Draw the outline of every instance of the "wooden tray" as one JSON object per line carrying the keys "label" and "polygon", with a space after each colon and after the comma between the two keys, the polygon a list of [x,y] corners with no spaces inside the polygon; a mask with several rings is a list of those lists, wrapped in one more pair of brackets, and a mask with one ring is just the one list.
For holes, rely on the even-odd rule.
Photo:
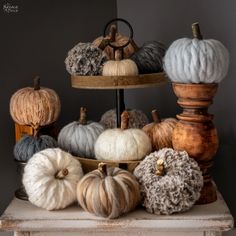
{"label": "wooden tray", "polygon": [[128,89],[139,88],[152,87],[156,87],[167,82],[166,74],[163,72],[160,73],[146,74],[142,74],[135,76],[71,76],[71,81],[72,87],[76,88],[87,89]]}

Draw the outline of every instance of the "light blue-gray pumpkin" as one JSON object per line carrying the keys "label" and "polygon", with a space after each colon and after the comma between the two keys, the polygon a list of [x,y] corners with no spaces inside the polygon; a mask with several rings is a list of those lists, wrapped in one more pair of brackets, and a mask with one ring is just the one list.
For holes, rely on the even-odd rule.
{"label": "light blue-gray pumpkin", "polygon": [[58,146],[56,140],[50,136],[46,135],[38,136],[40,137],[34,136],[25,135],[15,144],[14,149],[14,155],[15,159],[19,161],[26,162],[36,153],[45,149],[50,148],[55,148]]}
{"label": "light blue-gray pumpkin", "polygon": [[81,106],[80,113],[80,117],[79,121],[75,121],[63,127],[59,134],[58,139],[58,144],[60,148],[76,156],[91,158],[95,158],[94,150],[94,146],[95,142],[100,134],[104,131],[104,127],[100,124],[96,122],[87,122],[86,119],[86,109],[82,107]]}

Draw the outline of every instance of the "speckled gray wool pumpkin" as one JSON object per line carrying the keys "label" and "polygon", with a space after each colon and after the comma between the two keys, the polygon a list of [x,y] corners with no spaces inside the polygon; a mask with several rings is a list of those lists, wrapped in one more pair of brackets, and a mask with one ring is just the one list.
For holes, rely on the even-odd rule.
{"label": "speckled gray wool pumpkin", "polygon": [[[199,198],[200,196],[200,192],[203,186],[203,178],[199,167],[196,161],[188,156],[187,152],[183,151],[178,151],[168,148],[164,148],[147,156],[135,169],[134,174],[137,178],[141,186],[141,192],[144,200],[143,204],[148,212],[156,214],[171,214],[177,212],[182,212],[190,209]],[[162,166],[161,166],[156,162],[162,162]]]}
{"label": "speckled gray wool pumpkin", "polygon": [[15,144],[14,149],[14,156],[16,160],[26,162],[36,153],[42,150],[49,148],[56,148],[57,146],[57,141],[53,138],[52,137],[47,135],[43,135],[38,137],[28,136],[30,135],[25,135]]}
{"label": "speckled gray wool pumpkin", "polygon": [[[147,117],[143,111],[134,109],[127,109],[127,110],[129,114],[129,121],[128,128],[143,128],[147,123],[148,125],[149,121]],[[106,111],[102,116],[100,122],[106,129],[115,128],[116,128],[116,110],[114,109],[113,109]]]}

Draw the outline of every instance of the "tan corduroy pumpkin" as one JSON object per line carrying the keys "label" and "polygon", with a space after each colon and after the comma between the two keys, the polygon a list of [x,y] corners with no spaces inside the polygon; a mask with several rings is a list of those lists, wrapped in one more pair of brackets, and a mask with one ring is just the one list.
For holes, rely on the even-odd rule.
{"label": "tan corduroy pumpkin", "polygon": [[134,176],[129,172],[116,167],[117,168],[107,168],[105,163],[100,163],[98,169],[91,172],[85,175],[79,182],[77,186],[77,198],[79,203],[83,209],[92,213],[99,216],[110,218],[116,218],[123,214],[133,210],[138,204],[140,200],[140,195],[139,184]]}
{"label": "tan corduroy pumpkin", "polygon": [[163,120],[160,119],[156,110],[153,110],[152,113],[153,121],[155,122],[146,125],[146,126],[143,127],[143,131],[144,131],[147,133],[151,140],[152,144],[154,150],[158,150],[167,147],[171,148],[172,146],[172,134],[175,127],[177,123],[177,120],[173,118],[161,119]]}
{"label": "tan corduroy pumpkin", "polygon": [[44,126],[52,123],[56,121],[59,115],[61,106],[59,98],[55,91],[51,89],[43,87],[40,87],[40,81],[39,77],[34,77],[34,87],[29,87],[23,88],[14,93],[11,98],[10,103],[10,113],[13,120],[17,123],[21,125],[30,125],[36,129],[40,126]]}

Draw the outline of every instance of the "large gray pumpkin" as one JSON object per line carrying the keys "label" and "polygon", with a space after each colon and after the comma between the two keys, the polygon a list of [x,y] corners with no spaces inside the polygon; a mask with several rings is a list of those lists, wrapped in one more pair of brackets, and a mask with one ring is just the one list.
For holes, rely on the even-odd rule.
{"label": "large gray pumpkin", "polygon": [[65,126],[60,132],[58,138],[58,144],[60,148],[73,154],[74,155],[82,157],[94,158],[94,146],[95,142],[100,134],[104,131],[104,127],[100,124],[96,122],[87,122],[86,119],[86,109],[82,107],[80,110],[80,117],[79,121],[75,121]]}

